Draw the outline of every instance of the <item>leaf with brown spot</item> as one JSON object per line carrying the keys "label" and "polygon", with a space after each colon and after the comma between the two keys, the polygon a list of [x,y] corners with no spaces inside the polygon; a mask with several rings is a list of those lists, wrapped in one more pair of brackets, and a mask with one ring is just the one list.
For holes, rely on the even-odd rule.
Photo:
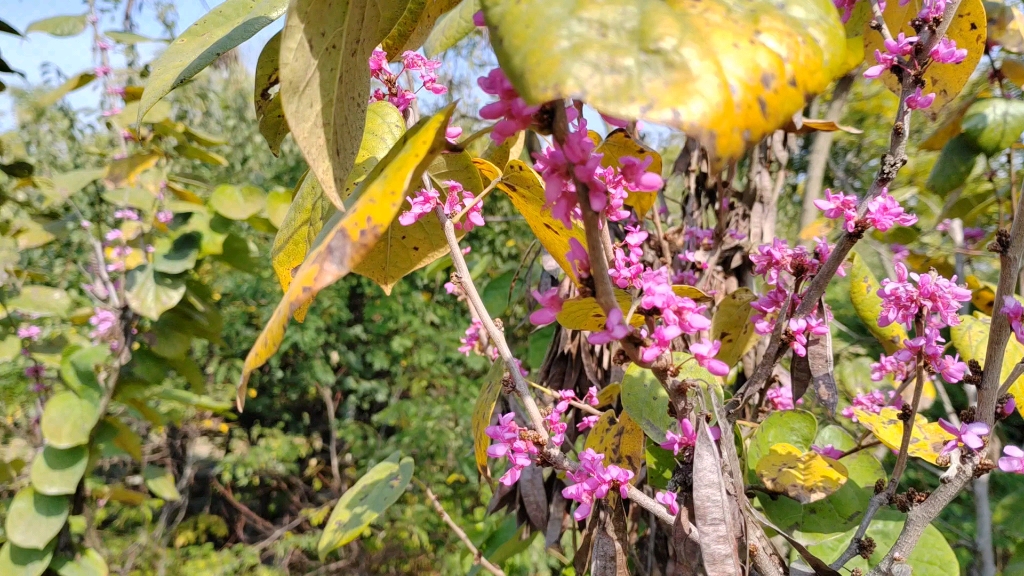
{"label": "leaf with brown spot", "polygon": [[399,210],[406,194],[415,187],[431,162],[446,145],[444,133],[454,107],[454,103],[432,117],[423,120],[407,132],[356,189],[351,207],[343,213],[339,212],[328,222],[306,259],[295,274],[291,284],[247,356],[238,388],[237,401],[240,410],[243,405],[247,382],[253,371],[263,365],[280,347],[289,318],[300,308],[308,304],[317,293],[347,274],[371,251]]}
{"label": "leaf with brown spot", "polygon": [[720,303],[712,319],[711,334],[712,339],[721,341],[721,348],[718,354],[717,358],[731,367],[737,364],[742,357],[746,353],[756,345],[759,335],[755,332],[752,318],[756,311],[749,305],[758,298],[749,288],[742,287],[727,295]]}
{"label": "leaf with brown spot", "polygon": [[[600,166],[620,168],[622,157],[632,157],[642,161],[651,158],[651,163],[646,170],[661,176],[663,164],[661,155],[641,142],[637,141],[625,130],[620,128],[612,131],[594,151],[603,155]],[[624,203],[634,209],[638,217],[642,219],[656,203],[658,191],[652,192],[629,192]]]}
{"label": "leaf with brown spot", "polygon": [[255,110],[260,132],[275,156],[279,156],[281,143],[289,132],[288,124],[285,119],[280,92],[280,68],[279,63],[281,39],[282,32],[278,32],[265,45],[258,58],[256,66],[253,98]]}
{"label": "leaf with brown spot", "polygon": [[[936,464],[942,448],[953,436],[944,430],[938,423],[930,422],[921,414],[917,414],[911,435],[911,440],[908,447],[909,456],[920,458],[932,464]],[[899,419],[900,410],[890,407],[884,407],[878,415],[859,409],[853,409],[859,423],[870,430],[884,445],[893,450],[900,450],[902,441],[904,422]]]}
{"label": "leaf with brown spot", "polygon": [[632,471],[635,475],[639,473],[641,465],[645,462],[644,447],[645,439],[643,429],[624,412],[617,418],[612,410],[607,410],[589,432],[584,448],[591,448],[596,452],[604,455],[604,465],[615,465]]}
{"label": "leaf with brown spot", "polygon": [[785,494],[803,504],[807,504],[821,500],[838,490],[848,480],[848,473],[845,467],[837,461],[820,455],[813,451],[803,451],[789,443],[780,443],[771,447],[769,454],[759,460],[755,470],[757,475],[768,489],[774,492]]}
{"label": "leaf with brown spot", "polygon": [[[570,330],[599,331],[604,330],[607,318],[603,309],[594,297],[576,297],[564,301],[561,310],[555,318],[561,326]],[[629,310],[633,299],[628,292],[616,288],[614,292],[619,308],[625,312]],[[636,327],[643,325],[645,319],[642,315],[634,313],[629,323]]]}

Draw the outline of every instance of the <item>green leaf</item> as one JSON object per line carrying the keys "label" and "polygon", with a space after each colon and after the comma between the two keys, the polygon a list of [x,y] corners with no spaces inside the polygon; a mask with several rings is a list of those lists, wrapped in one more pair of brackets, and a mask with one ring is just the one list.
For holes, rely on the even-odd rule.
{"label": "green leaf", "polygon": [[200,161],[213,166],[219,166],[223,167],[228,165],[228,160],[221,155],[199,147],[188,144],[180,144],[174,147],[174,151],[183,157]]}
{"label": "green leaf", "polygon": [[53,190],[43,190],[48,200],[47,206],[55,206],[61,204],[73,195],[81,190],[87,185],[103,177],[106,172],[106,168],[89,168],[70,171],[52,176]]}
{"label": "green leaf", "polygon": [[142,462],[142,438],[119,419],[114,417],[107,417],[98,424],[94,438],[94,443],[101,451],[103,456],[107,456],[116,451],[122,452],[128,455],[138,462]]}
{"label": "green leaf", "polygon": [[183,279],[167,275],[154,271],[153,266],[144,265],[129,271],[127,281],[127,301],[132,310],[145,317],[155,321],[165,312],[176,306],[185,294],[186,288]]}
{"label": "green leaf", "polygon": [[207,410],[215,412],[227,412],[231,410],[231,403],[206,396],[199,395],[189,391],[173,388],[166,388],[158,391],[154,396],[163,400],[171,401],[196,408],[200,410]]}
{"label": "green leaf", "polygon": [[43,32],[58,37],[68,37],[77,35],[84,31],[87,25],[87,14],[69,15],[51,17],[35,21],[29,24],[26,30],[26,34],[33,32]]}
{"label": "green leaf", "polygon": [[265,193],[260,188],[250,185],[239,186],[226,184],[222,184],[215,188],[209,200],[209,205],[221,215],[232,220],[245,220],[257,214],[264,209],[266,201]]}
{"label": "green leaf", "polygon": [[876,277],[856,252],[850,256],[851,267],[848,273],[850,298],[854,309],[858,317],[881,344],[887,354],[892,354],[902,347],[902,342],[909,337],[903,326],[897,323],[884,327],[879,326],[879,318],[882,308],[882,299],[877,295],[880,285]]}
{"label": "green leaf", "polygon": [[143,43],[158,42],[162,43],[167,40],[152,38],[132,32],[124,31],[106,31],[102,34],[108,38],[122,45],[133,45]]}
{"label": "green leaf", "polygon": [[193,77],[222,55],[251,37],[284,14],[288,4],[287,0],[227,0],[211,10],[177,37],[159,57],[150,65],[151,72],[140,102],[138,119],[168,93]]}
{"label": "green leaf", "polygon": [[962,121],[963,134],[973,146],[988,156],[993,156],[1002,152],[1018,141],[1024,129],[1024,102],[1003,98],[985,98],[977,101],[969,107]]}
{"label": "green leaf", "polygon": [[280,71],[279,67],[281,39],[282,33],[278,32],[266,44],[260,54],[256,64],[254,90],[254,104],[260,132],[266,141],[272,153],[277,157],[280,153],[280,147],[285,137],[289,132],[289,127],[285,118],[280,95]]}
{"label": "green leaf", "polygon": [[0,551],[0,574],[7,576],[41,576],[45,572],[51,561],[56,542],[54,539],[43,550],[28,549],[17,546],[9,542],[4,543]]}
{"label": "green leaf", "polygon": [[59,87],[40,96],[36,103],[43,108],[51,106],[59,101],[66,95],[87,85],[97,78],[93,72],[83,72],[69,78]]}
{"label": "green leaf", "polygon": [[225,263],[240,271],[252,274],[256,274],[260,270],[262,262],[253,258],[248,241],[244,238],[236,234],[232,233],[225,238],[223,245],[224,249],[222,254],[214,256],[215,259]]}
{"label": "green leaf", "polygon": [[31,480],[33,488],[40,494],[55,496],[60,495],[70,495],[74,494],[80,481],[83,477],[88,463],[89,451],[87,446],[78,446],[66,449],[59,449],[47,445],[43,450],[33,461],[31,471]]}
{"label": "green leaf", "polygon": [[396,451],[385,460],[372,468],[343,494],[325,525],[323,534],[318,544],[318,554],[321,561],[332,551],[356,539],[370,524],[402,495],[412,478],[414,467],[413,459],[408,457],[400,458],[400,453]]}
{"label": "green leaf", "polygon": [[201,236],[197,231],[183,234],[172,240],[165,236],[157,238],[153,244],[155,249],[153,263],[153,267],[156,271],[171,274],[179,274],[195,267],[201,242]]}
{"label": "green leaf", "polygon": [[934,165],[926,184],[927,188],[939,194],[946,194],[958,188],[964,184],[974,169],[977,158],[981,153],[973,144],[968,136],[960,134],[946,143]]}
{"label": "green leaf", "polygon": [[89,401],[79,397],[71,391],[64,391],[56,394],[47,401],[41,419],[41,430],[44,438],[50,446],[58,448],[70,448],[87,444],[92,430],[99,420],[99,415],[96,405]]}
{"label": "green leaf", "polygon": [[27,178],[33,175],[34,171],[34,167],[31,163],[24,161],[15,161],[8,164],[0,164],[0,171],[1,171],[12,178]]}
{"label": "green leaf", "polygon": [[[929,525],[924,531],[913,551],[905,561],[915,576],[957,576],[961,573],[958,559],[943,536],[935,526]],[[875,540],[876,548],[869,560],[856,556],[845,565],[848,570],[859,569],[865,573],[879,562],[888,550],[893,546],[903,527],[906,515],[890,510],[882,510],[876,516],[867,530],[867,535]],[[814,555],[829,563],[838,558],[846,548],[857,528],[853,527],[842,535],[808,548]]]}
{"label": "green leaf", "polygon": [[509,304],[509,295],[513,280],[516,275],[516,271],[512,270],[490,280],[483,288],[481,295],[485,308],[492,317],[503,317]]}
{"label": "green leaf", "polygon": [[780,443],[788,443],[805,451],[809,450],[817,431],[817,422],[814,416],[809,412],[801,410],[774,411],[760,424],[751,437],[747,449],[747,468],[752,472],[761,458],[769,454],[771,446]]}
{"label": "green leaf", "polygon": [[662,448],[656,445],[652,442],[648,442],[646,446],[645,456],[647,468],[647,483],[653,487],[662,490],[667,489],[668,484],[671,479],[678,464],[675,457],[671,451]]}
{"label": "green leaf", "polygon": [[444,14],[438,19],[423,45],[424,52],[430,59],[450,48],[474,31],[476,27],[473,21],[473,15],[480,10],[480,0],[462,0],[456,8]]}
{"label": "green leaf", "polygon": [[74,559],[63,557],[54,558],[51,568],[60,576],[108,576],[109,569],[103,557],[96,551],[90,548],[83,551]]}
{"label": "green leaf", "polygon": [[641,118],[672,126],[700,140],[716,158],[737,158],[747,146],[785,124],[804,106],[807,96],[823,91],[844,65],[846,46],[844,29],[832,4],[826,0],[751,1],[740,4],[721,0],[687,3],[667,3],[660,0],[613,0],[597,3],[568,0],[480,0],[499,64],[526,102],[534,105],[565,97],[579,98],[606,114],[622,118]]}
{"label": "green leaf", "polygon": [[373,50],[389,33],[402,15],[408,0],[297,0],[291,4],[282,34],[280,58],[289,64],[281,69],[280,95],[289,127],[313,174],[323,187],[325,195],[335,207],[342,208],[342,191],[354,162],[364,128],[367,106],[367,89],[370,79],[367,62]]}
{"label": "green leaf", "polygon": [[143,476],[147,487],[152,494],[166,501],[178,501],[181,497],[176,487],[173,475],[163,467],[148,465],[143,469]]}
{"label": "green leaf", "polygon": [[423,43],[433,28],[438,18],[456,6],[460,0],[408,0],[404,11],[399,20],[382,42],[382,48],[393,61],[406,51],[414,51],[421,47]]}
{"label": "green leaf", "polygon": [[0,362],[8,362],[18,357],[22,348],[21,339],[12,334],[7,336],[2,340],[0,340]]}
{"label": "green leaf", "polygon": [[[659,444],[666,440],[665,432],[669,429],[677,427],[676,420],[668,414],[669,399],[668,394],[650,369],[643,368],[631,363],[623,376],[620,397],[624,411],[641,427],[647,436]],[[680,366],[678,379],[691,379],[703,382],[717,382],[716,378],[696,363],[688,353],[673,352],[673,363]]]}
{"label": "green leaf", "polygon": [[278,229],[284,222],[292,202],[292,191],[283,189],[276,189],[268,193],[266,202],[265,215],[270,222]]}
{"label": "green leaf", "polygon": [[67,521],[70,503],[69,498],[65,496],[49,496],[37,493],[29,486],[19,491],[10,503],[5,524],[6,535],[11,543],[18,547],[41,551],[45,550]]}
{"label": "green leaf", "polygon": [[70,296],[63,289],[40,285],[24,285],[18,295],[10,299],[7,304],[9,309],[27,315],[38,317],[66,317],[71,307],[72,303]]}

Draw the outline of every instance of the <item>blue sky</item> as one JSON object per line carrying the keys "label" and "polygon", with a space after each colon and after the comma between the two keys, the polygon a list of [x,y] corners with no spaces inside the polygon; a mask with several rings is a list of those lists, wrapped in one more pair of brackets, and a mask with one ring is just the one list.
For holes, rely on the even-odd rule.
{"label": "blue sky", "polygon": [[[24,38],[0,33],[0,53],[12,67],[27,74],[25,80],[13,75],[4,75],[3,82],[9,86],[37,85],[44,81],[43,65],[55,67],[69,77],[93,68],[92,33],[88,30],[77,36],[69,38],[57,38],[41,33],[33,33]],[[87,11],[87,4],[82,0],[0,0],[0,18],[23,32],[31,22],[58,15],[82,14]],[[179,34],[214,6],[219,4],[224,0],[177,0],[178,26],[174,33]],[[280,21],[260,32],[240,47],[241,59],[250,69],[254,68],[261,48],[281,26]],[[161,36],[163,31],[155,17],[151,2],[143,2],[143,12],[135,17],[138,33],[152,37]],[[99,95],[99,82],[67,96],[72,106],[90,108],[95,106]],[[6,93],[0,93],[0,133],[14,127],[12,100]],[[101,16],[100,30],[122,30],[122,8],[115,13]],[[138,46],[145,62],[154,57],[164,44],[150,43]],[[124,63],[115,46],[112,66],[116,68]]]}

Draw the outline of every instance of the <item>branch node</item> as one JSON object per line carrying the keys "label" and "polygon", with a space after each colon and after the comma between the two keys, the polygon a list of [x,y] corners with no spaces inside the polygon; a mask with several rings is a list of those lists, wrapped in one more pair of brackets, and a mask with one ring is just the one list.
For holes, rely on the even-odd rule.
{"label": "branch node", "polygon": [[988,251],[1002,255],[1008,254],[1011,244],[1011,236],[1009,231],[1004,229],[998,230],[994,241],[988,245]]}

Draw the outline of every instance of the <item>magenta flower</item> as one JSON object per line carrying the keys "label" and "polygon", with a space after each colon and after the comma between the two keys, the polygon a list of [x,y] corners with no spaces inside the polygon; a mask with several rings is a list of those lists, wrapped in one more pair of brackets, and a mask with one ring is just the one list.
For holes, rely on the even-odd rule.
{"label": "magenta flower", "polygon": [[949,383],[956,383],[962,380],[967,371],[968,367],[965,363],[959,360],[959,354],[954,356],[946,355],[942,358],[931,362],[932,368],[943,377],[944,380]]}
{"label": "magenta flower", "polygon": [[480,27],[486,27],[486,24],[484,20],[483,10],[479,10],[474,13],[472,19],[475,26]]}
{"label": "magenta flower", "polygon": [[607,466],[603,464],[604,456],[595,452],[591,447],[580,454],[580,467],[574,472],[567,472],[567,478],[575,482],[562,490],[563,497],[580,503],[573,515],[576,520],[580,521],[589,516],[592,510],[593,503],[605,497],[611,489],[618,488],[622,498],[628,498],[629,481],[633,478],[634,473],[614,465]]}
{"label": "magenta flower", "polygon": [[419,190],[414,197],[406,197],[411,206],[411,209],[402,213],[398,218],[401,225],[408,226],[416,222],[421,218],[432,212],[437,205],[440,199],[440,195],[436,190],[423,188]]}
{"label": "magenta flower", "polygon": [[677,500],[677,493],[669,491],[657,491],[655,497],[656,501],[662,504],[673,516],[678,514],[680,510]]}
{"label": "magenta flower", "polygon": [[1016,338],[1019,342],[1024,343],[1024,319],[1024,305],[1012,296],[1005,296],[1003,305],[1002,312],[1008,319]]}
{"label": "magenta flower", "polygon": [[1004,417],[1008,417],[1015,411],[1016,407],[1016,400],[1014,396],[1010,396],[1007,401],[1003,404],[1002,413]]}
{"label": "magenta flower", "polygon": [[584,431],[594,426],[601,416],[591,415],[582,418],[580,422],[577,425],[577,431]]}
{"label": "magenta flower", "polygon": [[463,129],[458,126],[448,126],[445,133],[445,137],[447,141],[453,144],[456,144],[458,139],[463,133]]}
{"label": "magenta flower", "polygon": [[896,38],[890,40],[888,39],[884,41],[884,46],[889,53],[898,56],[908,56],[912,54],[914,49],[914,44],[920,39],[916,36],[906,37],[904,33],[900,32]]}
{"label": "magenta flower", "polygon": [[17,331],[17,337],[24,340],[37,341],[41,335],[42,331],[40,327],[35,325],[29,325],[27,326],[19,327]]}
{"label": "magenta flower", "polygon": [[569,243],[570,249],[565,256],[576,276],[581,279],[590,276],[590,266],[589,255],[585,247],[575,238],[570,238]]}
{"label": "magenta flower", "polygon": [[606,344],[623,338],[630,333],[629,326],[625,324],[622,312],[619,308],[614,308],[608,314],[605,325],[605,330],[590,334],[587,340],[592,344],[597,345]]}
{"label": "magenta flower", "polygon": [[39,364],[34,364],[29,366],[24,369],[24,373],[27,378],[31,380],[37,381],[41,380],[45,373],[45,369],[43,365]]}
{"label": "magenta flower", "polygon": [[105,238],[109,243],[114,241],[123,239],[124,236],[122,231],[119,229],[112,229],[105,234]]}
{"label": "magenta flower", "polygon": [[711,341],[704,337],[701,341],[690,344],[689,350],[696,360],[698,364],[706,369],[712,374],[719,376],[724,376],[728,375],[730,370],[728,365],[722,361],[715,358],[721,347],[721,342],[717,340]]}
{"label": "magenta flower", "polygon": [[814,200],[814,204],[818,209],[823,211],[825,217],[831,219],[843,217],[846,223],[846,227],[847,231],[852,232],[854,227],[854,223],[857,219],[857,199],[855,195],[838,192],[834,193],[829,189],[825,189],[825,198]]}
{"label": "magenta flower", "polygon": [[999,469],[1005,472],[1020,474],[1024,474],[1024,450],[1016,446],[1008,445],[1003,448],[1004,457],[999,458],[998,463]]}
{"label": "magenta flower", "polygon": [[156,213],[156,217],[157,221],[163,224],[167,224],[171,222],[174,216],[173,212],[166,210],[161,210]]}
{"label": "magenta flower", "polygon": [[922,92],[922,88],[918,87],[915,92],[906,98],[906,105],[911,110],[916,110],[925,109],[931,106],[935,99],[936,95],[935,93],[930,93],[925,96]]}
{"label": "magenta flower", "polygon": [[559,291],[558,287],[554,287],[542,293],[536,290],[532,291],[532,296],[542,307],[532,313],[529,317],[529,321],[536,326],[543,326],[555,322],[557,315],[562,309],[563,301],[559,296]]}
{"label": "magenta flower", "polygon": [[870,79],[878,79],[886,71],[890,69],[897,61],[896,56],[888,53],[883,53],[876,49],[875,52],[875,57],[877,65],[868,68],[863,74],[864,77]]}
{"label": "magenta flower", "polygon": [[938,422],[942,429],[956,437],[950,441],[943,447],[941,454],[946,455],[961,446],[965,446],[973,450],[979,450],[984,446],[985,442],[984,437],[989,434],[990,430],[989,426],[983,422],[964,423],[958,428],[944,419],[940,418]]}
{"label": "magenta flower", "polygon": [[887,188],[882,188],[881,194],[868,201],[866,219],[868,224],[883,232],[887,231],[895,225],[910,226],[917,222],[917,216],[905,212],[898,202],[888,194]]}
{"label": "magenta flower", "polygon": [[678,421],[681,433],[676,433],[671,430],[666,430],[666,440],[659,445],[661,448],[672,451],[674,455],[678,455],[683,448],[695,445],[696,439],[696,431],[694,427],[687,418]]}
{"label": "magenta flower", "polygon": [[520,478],[522,469],[532,464],[531,456],[540,453],[533,443],[520,439],[520,431],[525,430],[517,425],[514,420],[515,414],[511,412],[500,416],[498,424],[485,429],[486,435],[496,441],[487,450],[488,456],[494,458],[506,457],[509,462],[509,467],[505,473],[498,481],[505,485],[510,487]]}
{"label": "magenta flower", "polygon": [[815,452],[825,457],[837,460],[844,456],[844,452],[835,448],[831,443],[823,446],[812,445],[811,449]]}
{"label": "magenta flower", "polygon": [[957,49],[957,45],[955,41],[945,36],[934,46],[930,52],[930,56],[933,61],[937,63],[952,64],[958,64],[965,60],[968,53],[967,49]]}
{"label": "magenta flower", "polygon": [[480,117],[486,120],[498,120],[491,134],[492,140],[499,145],[514,134],[527,128],[533,123],[533,115],[540,110],[540,106],[528,106],[515,89],[504,73],[500,68],[495,68],[485,76],[478,78],[477,83],[484,92],[498,97],[499,101],[483,106],[479,112]]}
{"label": "magenta flower", "polygon": [[767,399],[772,406],[774,410],[790,410],[795,408],[795,405],[792,390],[789,386],[777,385],[768,389],[766,393]]}
{"label": "magenta flower", "polygon": [[475,349],[479,343],[480,337],[480,330],[482,327],[482,322],[478,319],[473,319],[470,326],[465,332],[465,336],[459,340],[463,344],[457,350],[468,357],[471,351]]}
{"label": "magenta flower", "polygon": [[596,386],[590,386],[587,393],[581,401],[592,406],[597,406],[599,403],[598,394],[598,390]]}
{"label": "magenta flower", "polygon": [[89,319],[89,323],[93,328],[89,336],[95,341],[107,341],[111,340],[117,336],[118,318],[116,314],[110,310],[99,308],[95,308],[94,313]]}

